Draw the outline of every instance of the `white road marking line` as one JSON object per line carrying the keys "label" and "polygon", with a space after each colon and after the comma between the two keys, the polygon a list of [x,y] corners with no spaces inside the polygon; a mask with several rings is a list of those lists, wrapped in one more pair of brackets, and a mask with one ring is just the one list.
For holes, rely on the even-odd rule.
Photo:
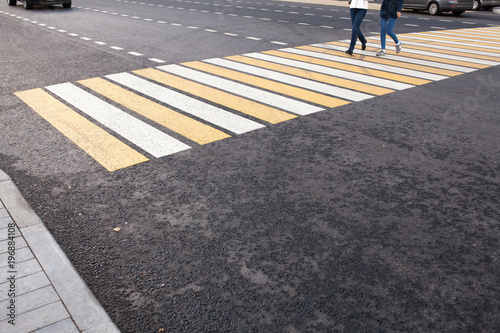
{"label": "white road marking line", "polygon": [[121,110],[82,89],[70,83],[64,83],[56,85],[45,87],[50,91],[65,100],[72,105],[86,114],[146,151],[156,157],[166,156],[189,148],[191,147],[179,141]]}
{"label": "white road marking line", "polygon": [[[439,42],[457,45],[464,45],[487,49],[500,50],[500,46],[495,46],[475,44],[472,42],[478,42],[478,40],[476,39],[465,38],[464,36],[454,38],[450,36],[439,36],[444,32],[438,32],[434,33],[414,33],[408,34],[413,37],[418,36],[422,37],[422,39]],[[447,37],[453,39],[459,39],[463,41],[467,41],[467,43],[460,42],[448,40],[445,41],[437,39],[432,39],[438,37],[438,38]],[[498,42],[480,41],[488,44],[498,45]],[[438,36],[435,35],[438,34]]]}
{"label": "white road marking line", "polygon": [[266,127],[258,123],[201,101],[157,84],[151,82],[128,73],[120,73],[106,76],[108,78],[112,80],[148,96],[195,116],[205,120],[227,130],[231,131],[237,134],[248,132],[256,129]]}
{"label": "white road marking line", "polygon": [[204,84],[238,95],[266,104],[300,115],[305,115],[325,110],[322,108],[286,97],[272,93],[229,80],[177,65],[164,65],[157,68],[167,72],[187,78],[200,83]]}
{"label": "white road marking line", "polygon": [[305,79],[291,75],[258,67],[218,58],[213,59],[207,59],[203,61],[220,66],[255,75],[294,86],[300,87],[309,90],[353,101],[359,101],[371,98],[374,96],[326,84]]}
{"label": "white road marking line", "polygon": [[[497,66],[500,62],[496,62],[474,58],[459,56],[425,51],[410,49],[405,49],[405,52],[413,53],[416,54],[427,55],[440,58],[444,58],[452,60],[457,60],[466,62],[470,62],[487,65],[492,66]],[[405,38],[421,40],[423,38],[414,38],[410,36],[406,35]],[[456,50],[466,52],[469,50],[459,48],[457,45]],[[439,40],[435,40],[439,42],[443,42],[445,41]],[[427,46],[425,43],[421,46]],[[453,43],[456,44],[462,44],[458,43]]]}
{"label": "white road marking line", "polygon": [[158,63],[165,63],[166,61],[160,59],[154,58],[149,58],[148,60]]}
{"label": "white road marking line", "polygon": [[[448,78],[447,76],[432,74],[433,73],[427,73],[414,70],[380,64],[366,62],[361,60],[354,59],[331,55],[322,54],[321,58],[357,66],[361,67],[368,68],[385,71],[386,72],[404,75],[428,80],[437,81],[442,80]],[[326,44],[313,44],[312,46],[325,48],[328,49],[333,49],[341,51],[345,50],[345,47]],[[312,51],[303,51],[306,52],[311,52],[307,54],[312,54]],[[316,53],[317,58],[319,53]]]}
{"label": "white road marking line", "polygon": [[[475,50],[466,49],[458,49],[455,47],[430,44],[424,44],[416,42],[406,41],[404,41],[403,48],[405,44],[406,45],[411,45],[424,47],[429,48],[436,49],[436,52],[439,52],[439,50],[445,50],[459,52],[463,52],[471,54],[483,55],[490,56],[500,57],[500,55],[493,53]],[[406,60],[410,60],[413,58],[403,58]],[[462,70],[457,70],[460,71]]]}
{"label": "white road marking line", "polygon": [[[320,73],[337,77],[370,84],[397,90],[402,90],[414,87],[414,85],[407,84],[381,78],[372,77],[367,75],[355,73],[349,71],[337,69],[325,66],[313,64],[306,62],[285,58],[259,53],[243,54],[245,55],[254,58],[303,69]],[[280,51],[290,52],[296,49],[281,49]]]}

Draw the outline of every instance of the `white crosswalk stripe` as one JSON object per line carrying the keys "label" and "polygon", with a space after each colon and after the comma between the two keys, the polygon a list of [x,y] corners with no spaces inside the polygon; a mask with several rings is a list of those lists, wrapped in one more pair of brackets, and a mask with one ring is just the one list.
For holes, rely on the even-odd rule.
{"label": "white crosswalk stripe", "polygon": [[48,90],[57,95],[86,114],[93,118],[143,149],[155,157],[161,157],[191,148],[191,147],[181,142],[145,123],[87,92],[70,83],[64,83],[46,87]]}
{"label": "white crosswalk stripe", "polygon": [[325,109],[319,107],[268,92],[229,80],[217,77],[213,75],[207,74],[177,65],[164,65],[157,68],[167,72],[188,78],[201,83],[205,84],[242,96],[264,103],[280,108],[282,108],[299,115],[305,115],[324,110]]}
{"label": "white crosswalk stripe", "polygon": [[[413,87],[413,85],[406,84],[378,78],[366,75],[353,73],[348,71],[335,69],[328,67],[290,59],[259,53],[251,53],[249,54],[245,54],[245,56],[286,65],[333,76],[345,78],[365,83],[368,83],[397,90],[401,90]],[[280,51],[283,51],[300,54],[308,55],[308,53],[294,52],[296,49],[283,49]],[[313,53],[309,53],[310,56]]]}
{"label": "white crosswalk stripe", "polygon": [[225,67],[267,78],[277,81],[305,88],[311,90],[354,101],[359,101],[374,97],[370,95],[349,90],[304,79],[270,70],[258,68],[253,66],[242,64],[227,60],[218,58],[219,59],[208,59],[203,61]]}
{"label": "white crosswalk stripe", "polygon": [[[386,71],[387,72],[400,74],[429,80],[436,81],[442,80],[447,78],[446,76],[438,75],[411,70],[400,68],[377,64],[365,63],[363,61],[354,59],[350,59],[337,56],[325,56],[322,58],[326,59],[356,65],[374,69]],[[323,44],[315,44],[312,46],[322,47],[322,48],[338,50],[340,51],[345,50],[345,47]]]}
{"label": "white crosswalk stripe", "polygon": [[256,122],[247,119],[211,105],[197,100],[185,95],[140,78],[128,73],[120,73],[106,76],[106,78],[110,79],[150,97],[154,98],[158,100],[180,109],[187,113],[212,123],[218,126],[233,132],[239,134],[265,127],[265,126]]}

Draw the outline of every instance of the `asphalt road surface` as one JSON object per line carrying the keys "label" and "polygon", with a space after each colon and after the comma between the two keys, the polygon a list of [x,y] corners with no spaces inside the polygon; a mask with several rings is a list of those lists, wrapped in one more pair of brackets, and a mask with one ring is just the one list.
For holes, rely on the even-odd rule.
{"label": "asphalt road surface", "polygon": [[70,10],[58,6],[27,9],[0,4],[1,89],[0,100],[0,168],[9,174],[122,332],[496,332],[500,326],[500,158],[500,63],[499,15],[484,11],[438,16],[405,11],[395,28],[403,43],[403,53],[396,55],[390,40],[386,59],[373,56],[378,46],[378,11],[371,8],[361,28],[372,38],[365,53],[357,48],[353,57],[344,55],[350,27],[348,8],[336,5],[273,1],[151,1],[78,0]]}

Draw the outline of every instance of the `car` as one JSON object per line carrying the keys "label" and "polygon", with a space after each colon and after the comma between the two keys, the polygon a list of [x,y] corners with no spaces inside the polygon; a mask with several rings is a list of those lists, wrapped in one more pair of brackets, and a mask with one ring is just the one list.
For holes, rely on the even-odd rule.
{"label": "car", "polygon": [[494,7],[500,6],[500,0],[473,0],[473,10],[477,10],[481,9],[490,10]]}
{"label": "car", "polygon": [[7,0],[8,5],[12,6],[16,6],[17,5],[17,1],[23,2],[23,5],[25,9],[32,9],[34,5],[46,5],[61,4],[65,8],[70,8],[72,5],[72,0]]}
{"label": "car", "polygon": [[452,12],[454,16],[459,16],[465,11],[473,9],[473,0],[405,0],[403,4],[403,9],[411,9],[415,11],[424,10],[428,11],[432,15],[439,15],[444,12]]}

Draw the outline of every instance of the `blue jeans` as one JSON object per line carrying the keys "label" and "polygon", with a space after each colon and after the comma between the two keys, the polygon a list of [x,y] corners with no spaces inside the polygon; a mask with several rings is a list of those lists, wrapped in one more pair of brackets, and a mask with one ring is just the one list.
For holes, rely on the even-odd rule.
{"label": "blue jeans", "polygon": [[392,18],[386,19],[388,18],[381,17],[381,48],[385,50],[386,44],[386,34],[390,36],[394,41],[398,45],[399,41],[396,35],[393,31],[394,26],[396,22],[396,18]]}
{"label": "blue jeans", "polygon": [[360,25],[364,18],[368,10],[364,9],[352,8],[350,10],[350,14],[352,25],[352,32],[351,41],[349,49],[351,51],[353,51],[357,40],[359,37],[359,39],[364,45],[367,42],[360,28]]}

